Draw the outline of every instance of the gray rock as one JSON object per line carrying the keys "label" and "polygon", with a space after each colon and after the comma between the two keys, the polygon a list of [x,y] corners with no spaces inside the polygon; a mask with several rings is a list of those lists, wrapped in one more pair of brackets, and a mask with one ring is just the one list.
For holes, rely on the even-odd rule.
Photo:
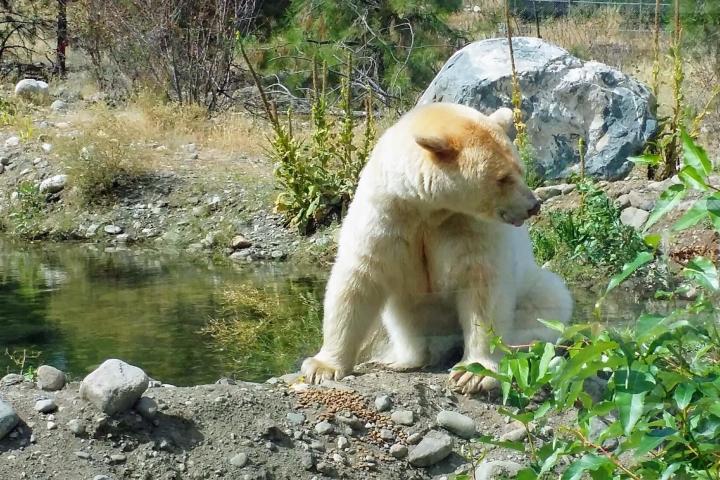
{"label": "gray rock", "polygon": [[319,434],[323,435],[327,435],[332,433],[334,432],[334,428],[332,424],[326,421],[322,421],[315,425],[315,431]]}
{"label": "gray rock", "polygon": [[491,480],[503,478],[515,478],[520,470],[524,468],[523,466],[517,463],[510,461],[496,460],[498,461],[487,461],[487,460],[480,463],[480,465],[476,468],[474,478],[477,480]]}
{"label": "gray rock", "polygon": [[615,199],[615,206],[620,209],[624,209],[630,206],[630,199],[628,194],[622,194]]}
{"label": "gray rock", "polygon": [[93,477],[93,480],[112,480],[111,477],[110,477],[106,475],[97,475]]}
{"label": "gray rock", "polygon": [[353,430],[359,430],[363,428],[363,422],[353,414],[348,414],[347,412],[345,413],[336,414],[335,419],[339,422],[350,427]]}
{"label": "gray rock", "polygon": [[230,246],[233,250],[240,250],[248,248],[252,246],[252,242],[248,240],[245,236],[239,234],[234,236],[231,241]]}
{"label": "gray rock", "polygon": [[12,157],[9,155],[4,154],[0,153],[0,165],[6,166],[10,164],[12,160]]}
{"label": "gray rock", "polygon": [[348,448],[350,442],[349,441],[346,436],[339,436],[337,439],[337,447],[339,450],[343,450],[347,448]]}
{"label": "gray rock", "polygon": [[57,405],[53,399],[42,399],[35,402],[34,408],[37,412],[44,413],[49,413],[53,412],[57,410]]}
{"label": "gray rock", "polygon": [[555,187],[561,190],[562,195],[566,195],[570,193],[575,190],[576,186],[577,185],[573,184],[563,183],[564,184],[559,184],[555,185]]}
{"label": "gray rock", "polygon": [[314,467],[315,463],[315,459],[313,454],[311,453],[313,452],[305,451],[307,452],[302,452],[300,459],[302,465],[305,470],[310,470]]}
{"label": "gray rock", "polygon": [[315,466],[318,472],[329,477],[335,477],[337,474],[335,467],[331,464],[327,462],[320,462]]}
{"label": "gray rock", "polygon": [[248,457],[246,453],[241,452],[231,457],[229,461],[231,465],[240,468],[244,467],[248,462]]}
{"label": "gray rock", "polygon": [[19,422],[19,417],[11,406],[7,403],[0,399],[0,440],[13,430]]}
{"label": "gray rock", "polygon": [[411,445],[415,445],[419,443],[422,439],[423,438],[423,434],[419,432],[415,432],[415,433],[408,435],[406,442]]}
{"label": "gray rock", "polygon": [[398,459],[405,458],[408,454],[408,448],[402,444],[398,443],[391,446],[389,451],[391,456]]}
{"label": "gray rock", "polygon": [[435,464],[445,459],[452,451],[454,440],[448,435],[442,432],[432,430],[426,434],[422,441],[414,448],[409,452],[408,462],[412,465],[418,467],[427,467]]}
{"label": "gray rock", "polygon": [[470,417],[453,411],[443,410],[438,413],[436,420],[438,424],[453,433],[463,438],[469,439],[477,435],[475,422]]}
{"label": "gray rock", "polygon": [[6,148],[11,148],[19,146],[20,142],[20,138],[17,136],[11,136],[5,140],[4,144]]}
{"label": "gray rock", "polygon": [[104,232],[109,235],[119,235],[119,234],[123,233],[123,228],[119,226],[115,225],[106,225],[104,228]]}
{"label": "gray rock", "polygon": [[126,455],[122,454],[113,454],[111,455],[110,456],[110,463],[114,464],[118,464],[126,462],[127,458]]}
{"label": "gray rock", "polygon": [[392,407],[392,403],[391,398],[387,395],[381,395],[375,398],[374,403],[376,410],[380,412],[389,411]]}
{"label": "gray rock", "polygon": [[23,79],[18,82],[14,88],[15,95],[29,101],[42,102],[47,100],[49,96],[49,87],[47,83],[43,81],[32,79]]}
{"label": "gray rock", "polygon": [[5,169],[5,167],[1,162],[0,164],[0,174],[4,173]]}
{"label": "gray rock", "polygon": [[53,111],[60,112],[65,111],[67,108],[67,104],[65,101],[58,99],[53,102],[50,107]]}
{"label": "gray rock", "polygon": [[44,180],[40,183],[39,188],[39,193],[48,193],[52,194],[57,193],[61,191],[67,186],[68,176],[64,174],[59,175],[55,175]]}
{"label": "gray rock", "polygon": [[91,457],[89,453],[82,451],[77,451],[73,453],[77,456],[76,457],[83,459],[90,459],[90,457]]}
{"label": "gray rock", "polygon": [[302,425],[305,421],[305,415],[301,413],[295,412],[291,412],[287,413],[286,417],[288,421],[291,425]]}
{"label": "gray rock", "polygon": [[380,438],[385,441],[388,442],[395,440],[395,436],[393,432],[391,430],[387,429],[381,429],[380,432]]}
{"label": "gray rock", "polygon": [[0,380],[0,386],[9,386],[21,383],[26,380],[23,376],[19,374],[15,374],[11,373],[4,376]]}
{"label": "gray rock", "polygon": [[[634,165],[626,158],[641,151],[657,129],[657,122],[652,112],[655,100],[648,88],[625,74],[606,65],[592,61],[584,62],[560,48],[537,38],[515,37],[513,41],[515,60],[523,97],[522,108],[535,158],[545,178],[562,178],[579,169],[578,137],[586,140],[585,166],[588,174],[609,179],[622,178]],[[512,86],[507,41],[504,37],[474,42],[455,53],[445,64],[419,100],[419,104],[443,101],[469,105],[487,114],[502,106],[510,106]]]}
{"label": "gray rock", "polygon": [[41,365],[37,371],[37,384],[40,389],[48,391],[54,391],[62,389],[64,387],[66,380],[65,374],[60,370],[54,367],[47,365]]}
{"label": "gray rock", "polygon": [[640,209],[647,211],[651,211],[655,205],[655,193],[643,193],[635,191],[631,191],[628,195],[628,199],[631,206]]}
{"label": "gray rock", "polygon": [[607,391],[607,386],[608,382],[604,379],[596,376],[586,378],[583,383],[583,388],[584,392],[590,396],[594,403],[599,403],[605,399],[605,395]]}
{"label": "gray rock", "polygon": [[80,388],[80,395],[106,414],[110,415],[130,409],[138,400],[148,387],[149,379],[143,370],[116,359],[108,359],[82,381]]}
{"label": "gray rock", "polygon": [[142,417],[148,420],[154,420],[157,416],[158,410],[158,406],[156,402],[153,398],[142,396],[135,405],[134,408]]}
{"label": "gray rock", "polygon": [[84,435],[86,432],[86,426],[84,422],[79,419],[71,419],[67,424],[68,429],[75,435],[78,436]]}
{"label": "gray rock", "polygon": [[551,198],[562,195],[562,190],[554,186],[547,186],[545,187],[540,187],[535,189],[534,192],[535,194],[541,202],[545,202]]}
{"label": "gray rock", "polygon": [[55,430],[57,427],[57,423],[53,421],[48,421],[46,426],[47,430]]}
{"label": "gray rock", "polygon": [[409,410],[395,410],[391,415],[391,420],[395,423],[401,425],[410,426],[414,424],[414,413]]}
{"label": "gray rock", "polygon": [[507,441],[516,442],[521,441],[525,439],[527,435],[527,431],[523,426],[518,428],[514,428],[506,432],[500,436],[500,441]]}
{"label": "gray rock", "polygon": [[647,220],[649,216],[649,212],[644,210],[639,209],[631,206],[626,208],[621,212],[620,219],[621,223],[632,227],[636,229],[641,229]]}

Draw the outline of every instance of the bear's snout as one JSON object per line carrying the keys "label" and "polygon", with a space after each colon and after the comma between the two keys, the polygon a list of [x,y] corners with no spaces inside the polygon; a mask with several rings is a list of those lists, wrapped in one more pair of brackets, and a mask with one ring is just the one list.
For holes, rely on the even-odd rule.
{"label": "bear's snout", "polygon": [[539,213],[541,208],[541,204],[539,200],[536,198],[534,198],[534,202],[532,206],[528,211],[528,218],[538,214]]}

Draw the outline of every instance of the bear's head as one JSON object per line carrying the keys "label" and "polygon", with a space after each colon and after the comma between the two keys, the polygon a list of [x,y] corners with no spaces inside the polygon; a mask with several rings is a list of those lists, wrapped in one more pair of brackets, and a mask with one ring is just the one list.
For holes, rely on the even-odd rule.
{"label": "bear's head", "polygon": [[519,226],[527,219],[539,211],[540,203],[523,179],[523,169],[516,149],[507,134],[513,126],[513,112],[507,108],[501,108],[488,117],[472,108],[456,104],[434,103],[418,109],[411,122],[411,132],[416,142],[423,150],[423,170],[430,179],[426,198],[439,208]]}

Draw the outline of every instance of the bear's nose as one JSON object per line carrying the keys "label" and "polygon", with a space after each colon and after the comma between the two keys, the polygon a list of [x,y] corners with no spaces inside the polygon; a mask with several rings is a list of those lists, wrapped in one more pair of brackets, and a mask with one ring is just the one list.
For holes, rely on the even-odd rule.
{"label": "bear's nose", "polygon": [[535,199],[534,202],[533,206],[528,210],[528,217],[531,217],[539,213],[541,208],[541,204],[539,200]]}

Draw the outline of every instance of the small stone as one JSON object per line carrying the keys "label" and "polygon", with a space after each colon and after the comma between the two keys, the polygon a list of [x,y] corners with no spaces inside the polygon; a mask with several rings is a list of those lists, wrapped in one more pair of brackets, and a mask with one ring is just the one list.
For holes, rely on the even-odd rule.
{"label": "small stone", "polygon": [[62,174],[53,176],[46,179],[41,182],[38,188],[40,193],[48,193],[52,194],[57,193],[61,191],[66,187],[68,179],[67,175]]}
{"label": "small stone", "polygon": [[423,437],[423,433],[418,432],[408,435],[408,436],[406,440],[408,444],[413,445],[419,444]]}
{"label": "small stone", "polygon": [[77,451],[73,453],[79,458],[84,459],[88,459],[90,458],[90,454],[86,452],[82,451]]}
{"label": "small stone", "polygon": [[302,425],[305,421],[305,415],[301,413],[295,412],[291,412],[287,413],[286,417],[288,421],[291,425]]}
{"label": "small stone", "polygon": [[408,460],[411,465],[418,467],[427,467],[435,464],[446,458],[452,451],[454,443],[452,437],[442,432],[432,430],[426,434],[420,443],[410,451]]}
{"label": "small stone", "polygon": [[492,480],[500,478],[515,478],[520,470],[524,468],[523,466],[517,463],[510,461],[496,460],[498,461],[487,461],[487,460],[480,463],[480,465],[476,468],[474,476],[475,480]]}
{"label": "small stone", "polygon": [[380,438],[385,441],[388,442],[395,440],[395,436],[393,432],[391,430],[385,429],[381,429],[380,432]]}
{"label": "small stone", "polygon": [[93,480],[112,480],[111,477],[110,477],[106,475],[97,475],[93,477]]}
{"label": "small stone", "polygon": [[119,235],[119,234],[123,233],[123,228],[119,226],[115,225],[106,225],[104,228],[104,232],[109,235]]}
{"label": "small stone", "polygon": [[56,422],[52,421],[48,421],[46,426],[47,430],[54,430],[58,427],[57,426]]}
{"label": "small stone", "polygon": [[506,432],[500,436],[500,441],[507,441],[516,442],[521,441],[525,439],[527,435],[527,430],[523,427],[515,428],[510,430]]}
{"label": "small stone", "polygon": [[635,191],[631,191],[628,195],[628,198],[631,206],[642,210],[649,211],[653,209],[655,205],[654,194],[643,193]]}
{"label": "small stone", "polygon": [[246,453],[239,453],[231,457],[229,461],[231,465],[240,468],[244,467],[248,462],[248,457]]}
{"label": "small stone", "polygon": [[395,458],[400,459],[405,458],[408,454],[408,449],[404,444],[396,443],[390,447],[390,455]]}
{"label": "small stone", "polygon": [[230,247],[234,250],[240,250],[248,248],[252,246],[252,242],[248,240],[245,236],[239,234],[232,238],[230,243]]}
{"label": "small stone", "polygon": [[276,260],[279,260],[285,258],[286,254],[283,251],[279,250],[273,250],[271,253],[271,257]]}
{"label": "small stone", "polygon": [[323,421],[315,425],[315,431],[319,434],[324,435],[328,435],[333,433],[334,432],[334,428],[332,424],[326,421]]}
{"label": "small stone", "polygon": [[67,107],[67,103],[62,100],[58,99],[53,102],[52,101],[51,108],[52,110],[57,112],[64,111]]}
{"label": "small stone", "polygon": [[149,397],[142,396],[135,405],[134,408],[141,416],[147,420],[153,420],[157,415],[158,410],[158,406],[155,400]]}
{"label": "small stone", "polygon": [[37,384],[40,389],[50,391],[54,391],[62,389],[66,382],[65,374],[60,370],[54,367],[47,365],[41,365],[37,371]]}
{"label": "small stone", "polygon": [[353,430],[361,430],[363,427],[363,422],[354,415],[350,415],[346,414],[337,414],[335,417],[336,420],[341,423],[348,426]]}
{"label": "small stone", "polygon": [[382,412],[389,411],[392,407],[392,403],[391,398],[387,395],[381,395],[377,397],[374,402],[377,411]]}
{"label": "small stone", "polygon": [[19,146],[20,142],[20,138],[17,136],[12,136],[7,139],[6,140],[4,144],[6,148],[10,148]]}
{"label": "small stone", "polygon": [[630,206],[630,199],[628,194],[622,194],[616,198],[614,203],[617,208],[622,210]]}
{"label": "small stone", "polygon": [[44,153],[49,153],[51,152],[53,148],[52,144],[48,143],[42,143],[41,145],[41,149],[42,149]]}
{"label": "small stone", "polygon": [[439,412],[436,419],[437,423],[451,432],[463,438],[468,439],[474,437],[477,433],[475,424],[473,420],[465,415],[452,411],[444,410]]}
{"label": "small stone", "polygon": [[545,187],[540,187],[535,189],[534,192],[535,194],[542,203],[554,197],[562,194],[562,190],[554,186],[547,186]]}
{"label": "small stone", "polygon": [[401,425],[410,426],[414,424],[414,413],[409,410],[395,410],[391,415],[391,420],[395,423]]}
{"label": "small stone", "polygon": [[36,402],[34,406],[35,410],[41,413],[49,413],[53,412],[57,409],[57,405],[53,399],[41,399]]}
{"label": "small stone", "polygon": [[19,417],[11,406],[7,403],[0,399],[0,440],[13,430],[19,422]]}
{"label": "small stone", "polygon": [[86,434],[86,428],[85,424],[82,420],[78,419],[71,419],[67,424],[68,429],[76,436],[80,436]]}
{"label": "small stone", "polygon": [[636,229],[641,229],[645,223],[649,216],[649,212],[641,209],[636,208],[631,206],[621,211],[620,219],[621,223],[632,227]]}
{"label": "small stone", "polygon": [[104,362],[81,382],[80,389],[80,395],[106,414],[110,415],[130,409],[138,400],[148,387],[149,379],[143,370],[116,359],[109,359]]}
{"label": "small stone", "polygon": [[127,459],[126,455],[122,454],[112,454],[114,455],[110,455],[110,462],[114,464],[118,464],[126,462]]}
{"label": "small stone", "polygon": [[302,452],[300,459],[302,465],[305,470],[310,470],[314,467],[315,463],[315,459],[313,454],[311,453],[313,452],[305,451],[307,452]]}
{"label": "small stone", "polygon": [[334,466],[327,462],[321,462],[317,464],[316,468],[318,472],[323,474],[329,477],[334,477],[338,474]]}
{"label": "small stone", "polygon": [[346,436],[339,436],[337,439],[337,447],[339,450],[343,450],[347,448],[348,448],[350,442],[349,441]]}

